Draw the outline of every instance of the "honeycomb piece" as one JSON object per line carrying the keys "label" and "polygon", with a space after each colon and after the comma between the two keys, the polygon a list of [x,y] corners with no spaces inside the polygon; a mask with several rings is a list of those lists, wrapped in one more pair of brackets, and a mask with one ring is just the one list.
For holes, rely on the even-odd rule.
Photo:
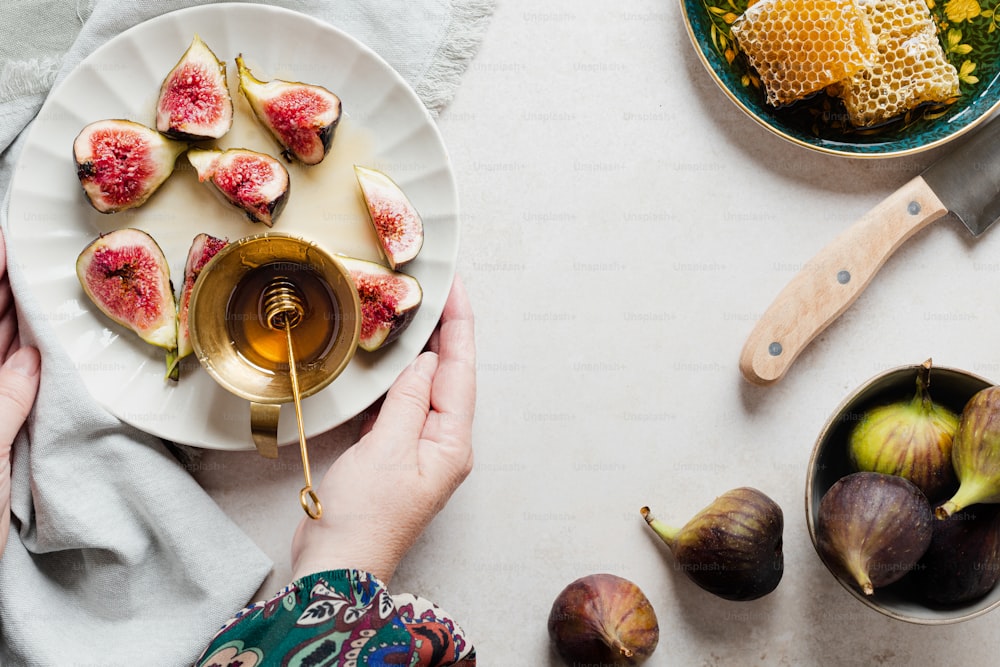
{"label": "honeycomb piece", "polygon": [[791,103],[852,75],[871,64],[874,53],[874,37],[865,14],[853,0],[761,0],[748,8],[732,25],[732,34],[758,74],[763,85],[768,103],[776,107]]}
{"label": "honeycomb piece", "polygon": [[877,39],[883,39],[890,36],[904,36],[913,34],[925,26],[933,26],[933,20],[925,0],[856,0],[859,7],[867,16],[873,33]]}
{"label": "honeycomb piece", "polygon": [[869,17],[873,32],[877,38],[877,56],[874,65],[855,74],[838,86],[838,95],[843,99],[850,122],[855,126],[866,127],[879,124],[927,102],[943,102],[960,94],[958,71],[947,61],[936,32],[935,25],[924,0],[859,0],[859,4]]}

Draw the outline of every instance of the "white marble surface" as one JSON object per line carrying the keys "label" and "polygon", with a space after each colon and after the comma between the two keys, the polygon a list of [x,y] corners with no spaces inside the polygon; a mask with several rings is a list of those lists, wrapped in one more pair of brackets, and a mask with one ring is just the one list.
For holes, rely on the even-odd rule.
{"label": "white marble surface", "polygon": [[[634,0],[629,2],[508,0],[500,4],[480,53],[439,124],[454,161],[460,189],[463,229],[460,268],[478,314],[479,402],[475,433],[477,468],[405,560],[393,588],[421,593],[453,612],[477,643],[481,666],[555,665],[544,626],[552,600],[564,586],[579,576],[605,570],[633,580],[647,592],[660,619],[661,641],[650,665],[993,665],[1000,643],[998,614],[947,627],[922,627],[891,621],[863,607],[830,577],[808,541],[803,500],[807,460],[823,421],[848,392],[881,370],[928,359],[1000,380],[1000,238],[995,231],[974,242],[956,220],[943,220],[908,241],[855,304],[808,348],[785,379],[768,389],[749,385],[738,373],[736,358],[755,320],[798,268],[848,224],[935,159],[937,152],[877,162],[816,154],[773,136],[740,113],[708,77],[690,45],[676,0]],[[638,515],[645,503],[671,522],[682,523],[722,492],[747,484],[772,496],[785,510],[785,576],[775,593],[750,603],[725,602],[702,591],[685,579]],[[295,498],[302,481],[297,448],[291,447],[274,463],[249,453],[206,452],[195,468],[201,483],[277,563],[261,594],[273,592],[289,579],[288,545],[301,512]],[[355,437],[355,424],[311,440],[313,471],[317,477]]]}

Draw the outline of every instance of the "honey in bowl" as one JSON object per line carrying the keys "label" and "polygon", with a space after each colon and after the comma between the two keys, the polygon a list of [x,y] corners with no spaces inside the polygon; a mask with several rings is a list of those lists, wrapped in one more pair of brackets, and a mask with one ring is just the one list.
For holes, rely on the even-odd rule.
{"label": "honey in bowl", "polygon": [[293,402],[305,484],[298,497],[306,515],[317,520],[322,514],[322,505],[311,484],[301,399],[323,389],[347,367],[357,347],[360,333],[361,308],[357,290],[344,264],[314,243],[284,233],[266,233],[237,240],[219,251],[205,266],[192,287],[189,311],[189,324],[192,346],[200,364],[219,385],[250,402],[249,435],[260,454],[271,459],[278,456],[278,426],[282,403]]}
{"label": "honey in bowl", "polygon": [[345,369],[353,357],[360,333],[360,302],[351,277],[340,261],[314,243],[287,234],[268,232],[235,241],[221,250],[203,269],[192,290],[189,325],[192,345],[199,362],[214,380],[232,393],[257,404],[278,404],[292,401],[287,335],[284,327],[269,326],[265,302],[275,283],[283,279],[289,283],[302,308],[301,315],[290,329],[302,398],[322,390]]}
{"label": "honey in bowl", "polygon": [[288,373],[288,351],[285,331],[268,326],[265,315],[265,297],[269,288],[279,279],[286,278],[294,285],[304,309],[303,316],[293,329],[297,369],[307,370],[321,362],[330,352],[337,338],[340,316],[337,302],[328,283],[319,276],[313,266],[297,262],[277,261],[250,270],[235,287],[226,308],[226,322],[230,338],[238,355],[259,370],[269,373]]}

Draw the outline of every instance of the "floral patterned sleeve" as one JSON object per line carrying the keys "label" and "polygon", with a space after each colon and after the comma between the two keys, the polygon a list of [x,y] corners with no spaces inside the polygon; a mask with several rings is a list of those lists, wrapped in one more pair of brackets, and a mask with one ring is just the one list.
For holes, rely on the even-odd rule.
{"label": "floral patterned sleeve", "polygon": [[260,665],[313,665],[354,667],[400,665],[428,667],[451,665],[476,667],[475,650],[467,641],[461,628],[442,610],[430,602],[412,595],[390,595],[382,582],[367,572],[356,570],[333,570],[307,576],[292,583],[270,600],[256,603],[244,609],[221,628],[196,664],[200,667],[256,667]]}

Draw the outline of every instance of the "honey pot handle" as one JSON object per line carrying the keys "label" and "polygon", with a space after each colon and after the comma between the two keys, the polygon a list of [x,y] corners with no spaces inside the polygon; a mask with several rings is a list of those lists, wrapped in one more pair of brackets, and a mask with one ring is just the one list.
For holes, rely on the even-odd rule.
{"label": "honey pot handle", "polygon": [[280,411],[280,404],[266,404],[250,402],[250,424],[253,441],[260,455],[272,459],[278,458],[277,434]]}

